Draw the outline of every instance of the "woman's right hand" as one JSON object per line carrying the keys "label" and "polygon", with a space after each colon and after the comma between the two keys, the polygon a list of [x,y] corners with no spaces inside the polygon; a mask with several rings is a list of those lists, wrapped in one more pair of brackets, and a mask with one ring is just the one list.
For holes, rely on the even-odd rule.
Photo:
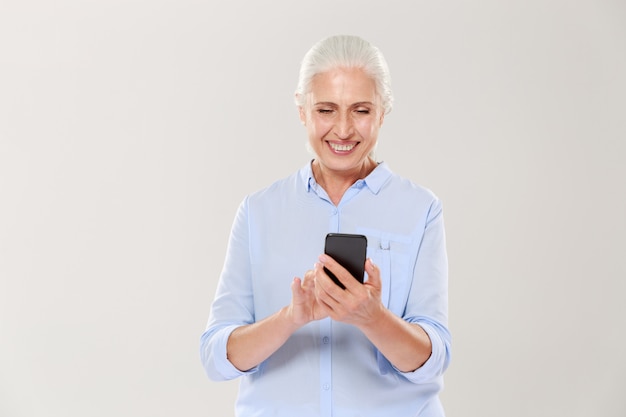
{"label": "woman's right hand", "polygon": [[328,316],[328,315],[321,306],[315,295],[315,287],[314,270],[310,270],[305,273],[303,280],[297,277],[293,280],[291,285],[292,295],[291,303],[288,309],[288,314],[294,324],[300,327],[310,322],[322,319]]}

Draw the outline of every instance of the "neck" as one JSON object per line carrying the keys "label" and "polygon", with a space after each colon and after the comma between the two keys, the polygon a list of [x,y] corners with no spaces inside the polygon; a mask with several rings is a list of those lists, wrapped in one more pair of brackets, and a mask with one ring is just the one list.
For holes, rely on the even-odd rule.
{"label": "neck", "polygon": [[377,164],[372,158],[368,157],[361,165],[360,167],[350,171],[338,171],[332,170],[320,164],[318,160],[314,160],[312,164],[312,170],[316,181],[326,192],[333,203],[337,206],[345,192],[358,180],[367,177],[375,168]]}

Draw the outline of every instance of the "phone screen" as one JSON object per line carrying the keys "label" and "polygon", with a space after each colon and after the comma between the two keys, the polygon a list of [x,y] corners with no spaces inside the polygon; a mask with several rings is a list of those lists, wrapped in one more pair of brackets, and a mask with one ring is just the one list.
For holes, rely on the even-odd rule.
{"label": "phone screen", "polygon": [[[329,255],[350,272],[352,276],[363,284],[364,278],[364,266],[366,258],[367,243],[367,239],[365,235],[351,234],[331,233],[326,236],[325,247],[325,253]],[[345,290],[345,287],[328,269],[324,268],[325,271],[334,282]]]}

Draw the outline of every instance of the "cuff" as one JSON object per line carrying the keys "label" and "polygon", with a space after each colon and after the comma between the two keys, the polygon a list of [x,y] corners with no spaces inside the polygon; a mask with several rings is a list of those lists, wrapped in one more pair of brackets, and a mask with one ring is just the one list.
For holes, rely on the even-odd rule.
{"label": "cuff", "polygon": [[234,379],[238,377],[256,372],[258,366],[246,371],[242,371],[235,367],[230,361],[227,356],[227,343],[231,333],[241,325],[231,325],[221,329],[205,341],[206,332],[202,338],[201,351],[202,361],[208,376],[213,380],[227,380]]}
{"label": "cuff", "polygon": [[424,329],[431,341],[432,348],[431,355],[421,367],[411,372],[403,372],[394,367],[397,372],[402,375],[410,381],[416,383],[423,383],[432,381],[435,378],[441,376],[448,366],[450,361],[450,355],[449,342],[445,341],[435,329],[426,323],[417,323]]}

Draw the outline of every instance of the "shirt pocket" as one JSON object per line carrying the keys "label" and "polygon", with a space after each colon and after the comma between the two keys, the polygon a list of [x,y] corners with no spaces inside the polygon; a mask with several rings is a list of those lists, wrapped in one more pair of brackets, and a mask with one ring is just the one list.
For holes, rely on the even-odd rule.
{"label": "shirt pocket", "polygon": [[381,273],[382,288],[381,293],[381,300],[386,307],[401,318],[405,309],[413,277],[412,266],[415,253],[414,238],[409,235],[390,233],[378,230],[361,228],[357,231],[367,237],[368,243],[367,254],[378,267]]}

